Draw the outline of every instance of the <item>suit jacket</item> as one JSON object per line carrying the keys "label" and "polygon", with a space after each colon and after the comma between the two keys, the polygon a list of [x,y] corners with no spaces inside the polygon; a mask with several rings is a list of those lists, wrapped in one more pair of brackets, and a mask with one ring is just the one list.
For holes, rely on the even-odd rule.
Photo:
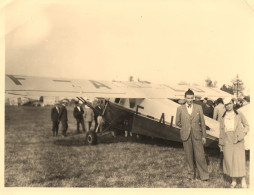
{"label": "suit jacket", "polygon": [[54,121],[58,121],[59,119],[59,113],[60,111],[58,107],[58,112],[56,108],[57,107],[53,107],[51,110],[51,120]]}
{"label": "suit jacket", "polygon": [[[244,115],[239,111],[235,111],[234,124],[234,143],[240,142],[243,141],[245,136],[249,130],[249,126],[247,121]],[[219,145],[224,145],[225,131],[225,120],[224,115],[225,117],[226,112],[225,112],[220,121],[220,130],[219,141]]]}
{"label": "suit jacket", "polygon": [[80,105],[80,112],[79,110],[77,106],[76,106],[73,111],[73,116],[77,119],[83,119],[83,117],[84,111],[82,107]]}
{"label": "suit jacket", "polygon": [[94,113],[92,109],[90,108],[86,108],[85,110],[84,117],[86,122],[90,122],[94,120]]}
{"label": "suit jacket", "polygon": [[186,141],[188,138],[190,134],[191,130],[192,130],[195,140],[196,139],[206,138],[206,129],[204,117],[201,105],[193,104],[193,109],[191,115],[188,112],[186,106],[186,104],[185,104],[183,105],[182,105],[177,108],[176,119],[176,125],[180,127],[180,129],[181,127],[180,134],[182,141]]}
{"label": "suit jacket", "polygon": [[68,121],[67,110],[65,106],[63,106],[60,108],[60,112],[59,117],[60,121]]}
{"label": "suit jacket", "polygon": [[208,102],[204,104],[204,106],[203,111],[204,115],[211,117],[213,117],[214,108],[213,107],[211,104],[212,103],[208,103]]}

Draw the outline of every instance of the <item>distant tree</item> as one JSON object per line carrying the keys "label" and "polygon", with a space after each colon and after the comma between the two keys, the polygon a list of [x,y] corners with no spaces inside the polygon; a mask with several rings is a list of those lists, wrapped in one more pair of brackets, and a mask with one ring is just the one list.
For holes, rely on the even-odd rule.
{"label": "distant tree", "polygon": [[208,77],[205,81],[206,83],[206,87],[210,87],[213,88],[217,87],[217,81],[213,81]]}
{"label": "distant tree", "polygon": [[220,90],[224,91],[233,95],[234,94],[233,87],[233,86],[228,85],[224,84],[220,89]]}
{"label": "distant tree", "polygon": [[238,99],[239,95],[243,95],[244,85],[242,80],[240,79],[239,78],[238,73],[236,77],[237,78],[235,78],[231,81],[233,85],[233,90],[235,94],[236,92],[236,96]]}

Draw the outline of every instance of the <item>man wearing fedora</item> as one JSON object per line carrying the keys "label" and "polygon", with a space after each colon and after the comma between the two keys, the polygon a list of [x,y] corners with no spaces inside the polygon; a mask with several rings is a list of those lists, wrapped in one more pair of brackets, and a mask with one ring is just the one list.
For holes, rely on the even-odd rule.
{"label": "man wearing fedora", "polygon": [[59,112],[60,114],[59,104],[55,104],[55,105],[51,110],[51,116],[52,126],[53,136],[58,136],[59,120]]}
{"label": "man wearing fedora", "polygon": [[66,131],[67,133],[68,125],[68,119],[66,106],[67,102],[65,99],[62,103],[60,110],[59,117],[60,122],[61,120],[62,130],[62,134],[65,138],[67,136]]}
{"label": "man wearing fedora", "polygon": [[194,165],[196,165],[198,173],[199,173],[200,179],[204,181],[208,181],[209,177],[208,168],[205,156],[203,144],[207,143],[206,142],[206,129],[204,117],[203,112],[201,106],[197,104],[193,104],[194,95],[193,91],[189,89],[185,94],[186,103],[182,105],[177,108],[176,119],[176,125],[181,127],[180,134],[183,144],[186,159],[188,167],[188,173],[189,179],[195,178],[196,174]]}
{"label": "man wearing fedora", "polygon": [[80,128],[80,124],[81,124],[83,132],[85,132],[84,117],[83,119],[84,110],[81,105],[80,105],[78,101],[75,102],[76,106],[74,107],[73,114],[73,115],[77,122],[77,133],[80,133],[79,126]]}

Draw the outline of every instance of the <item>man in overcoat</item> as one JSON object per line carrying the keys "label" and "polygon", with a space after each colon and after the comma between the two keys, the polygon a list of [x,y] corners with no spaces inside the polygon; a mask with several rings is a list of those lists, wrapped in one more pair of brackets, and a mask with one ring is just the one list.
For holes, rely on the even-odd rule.
{"label": "man in overcoat", "polygon": [[206,129],[204,117],[203,112],[201,106],[193,103],[194,96],[194,92],[189,89],[185,94],[186,103],[182,105],[177,108],[176,119],[176,125],[181,128],[180,135],[182,140],[188,167],[188,177],[195,178],[195,164],[201,180],[205,181],[209,181],[209,176],[207,163],[205,157],[204,148],[203,146],[206,142]]}
{"label": "man in overcoat", "polygon": [[52,126],[53,136],[57,136],[58,135],[59,121],[59,113],[60,111],[59,104],[56,104],[51,110],[51,116]]}
{"label": "man in overcoat", "polygon": [[92,123],[94,119],[94,113],[92,109],[90,107],[86,106],[85,109],[84,117],[85,125],[85,129],[87,133],[90,129],[92,124]]}
{"label": "man in overcoat", "polygon": [[68,125],[68,120],[67,111],[66,107],[67,101],[64,100],[62,103],[60,110],[59,119],[61,121],[62,129],[62,134],[65,138],[67,136],[66,131],[67,133]]}
{"label": "man in overcoat", "polygon": [[85,132],[84,117],[83,119],[84,110],[81,105],[80,105],[78,101],[75,102],[76,106],[74,107],[73,114],[73,115],[77,122],[77,133],[80,133],[79,126],[80,128],[80,124],[81,124],[83,132]]}

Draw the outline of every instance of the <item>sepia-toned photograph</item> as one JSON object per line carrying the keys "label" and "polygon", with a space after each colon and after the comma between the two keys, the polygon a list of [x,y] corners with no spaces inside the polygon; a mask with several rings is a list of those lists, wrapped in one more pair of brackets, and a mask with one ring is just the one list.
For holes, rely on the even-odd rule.
{"label": "sepia-toned photograph", "polygon": [[44,0],[15,0],[0,2],[1,51],[3,70],[3,138],[3,176],[4,190],[14,187],[55,188],[121,188],[175,188],[179,189],[194,188],[238,188],[251,189],[250,158],[251,109],[250,105],[251,67],[254,62],[254,0],[248,0],[103,0]]}

